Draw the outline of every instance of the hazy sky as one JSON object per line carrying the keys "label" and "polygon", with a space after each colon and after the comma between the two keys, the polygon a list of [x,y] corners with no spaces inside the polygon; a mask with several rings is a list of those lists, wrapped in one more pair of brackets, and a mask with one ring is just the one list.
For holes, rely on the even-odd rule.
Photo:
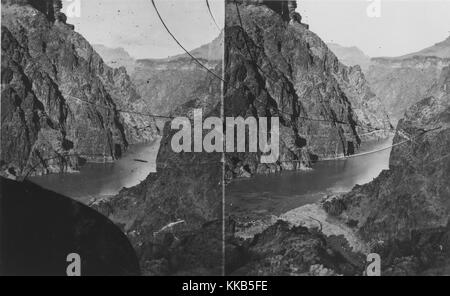
{"label": "hazy sky", "polygon": [[[97,43],[112,47],[124,47],[134,58],[148,58],[165,57],[181,53],[182,51],[164,29],[154,10],[150,0],[79,0],[81,4],[81,12],[80,17],[69,18],[68,22],[75,25],[75,30],[79,32],[93,44]],[[171,31],[186,48],[192,49],[209,42],[219,35],[219,31],[212,19],[208,11],[205,0],[154,0],[164,20]],[[210,0],[211,9],[216,20],[221,25],[224,21],[224,13],[223,0]],[[64,1],[65,7],[71,1]]]}
{"label": "hazy sky", "polygon": [[[298,9],[303,16],[305,22],[326,42],[334,42],[347,46],[357,46],[370,56],[397,56],[420,50],[443,40],[450,35],[450,0],[380,0],[380,17],[368,17],[367,7],[375,0],[298,0]],[[81,4],[81,17],[69,18],[70,23],[75,24],[76,30],[82,34],[92,43],[98,43],[113,47],[124,47],[134,58],[146,58],[165,57],[182,52],[163,28],[149,0],[79,0]],[[210,16],[204,0],[156,0],[157,5],[167,25],[186,48],[193,49],[214,39],[219,33]],[[221,26],[224,18],[223,0],[210,0],[211,8],[217,21]]]}
{"label": "hazy sky", "polygon": [[371,57],[382,56],[397,56],[417,51],[444,40],[450,35],[450,0],[380,0],[380,18],[368,17],[367,8],[374,1],[360,0],[299,0],[299,10],[303,16],[305,22],[310,24],[312,30],[320,36],[325,42],[334,42],[347,46],[357,46]]}

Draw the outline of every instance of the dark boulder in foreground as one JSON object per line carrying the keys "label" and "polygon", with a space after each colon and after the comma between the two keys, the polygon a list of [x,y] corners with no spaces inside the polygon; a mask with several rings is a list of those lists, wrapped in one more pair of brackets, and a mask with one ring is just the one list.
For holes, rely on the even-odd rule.
{"label": "dark boulder in foreground", "polygon": [[26,181],[21,183],[6,179],[0,177],[0,275],[66,275],[66,270],[70,262],[65,261],[70,253],[78,253],[81,258],[81,276],[108,275],[140,275],[138,260],[132,246],[118,227],[101,214],[84,205],[59,194],[46,190],[32,183]]}

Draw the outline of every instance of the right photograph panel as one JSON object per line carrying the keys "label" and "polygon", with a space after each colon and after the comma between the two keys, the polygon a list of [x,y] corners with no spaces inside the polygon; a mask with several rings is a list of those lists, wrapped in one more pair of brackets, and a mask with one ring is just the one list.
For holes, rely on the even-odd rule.
{"label": "right photograph panel", "polygon": [[224,58],[224,87],[223,91],[225,144],[225,270],[227,275],[277,276],[282,275],[410,276],[415,275],[444,275],[450,273],[450,116],[450,52],[449,21],[450,1],[307,1],[225,0]]}

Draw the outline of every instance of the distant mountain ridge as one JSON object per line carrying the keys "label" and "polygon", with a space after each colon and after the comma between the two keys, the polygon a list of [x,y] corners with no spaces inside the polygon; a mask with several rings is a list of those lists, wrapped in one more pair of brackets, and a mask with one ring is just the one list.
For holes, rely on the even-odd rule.
{"label": "distant mountain ridge", "polygon": [[327,43],[327,45],[330,49],[338,58],[344,65],[349,66],[353,66],[360,65],[363,71],[367,70],[370,65],[370,57],[363,52],[362,50],[355,46],[342,46],[336,43]]}
{"label": "distant mountain ridge", "polygon": [[[209,73],[187,54],[183,54],[161,59],[141,59],[136,61],[134,70],[131,76],[133,81],[137,87],[138,92],[148,104],[148,108],[159,114],[168,114],[172,111],[186,102],[207,97],[210,93],[209,89],[210,85],[209,80],[213,76]],[[211,42],[191,51],[191,54],[195,57],[205,66],[212,71],[222,63],[223,53],[223,32]]]}
{"label": "distant mountain ridge", "polygon": [[92,46],[96,51],[102,58],[107,65],[114,68],[122,67],[126,68],[128,73],[132,73],[134,69],[135,60],[125,49],[120,47],[118,48],[111,48],[101,44],[93,44]]}
{"label": "distant mountain ridge", "polygon": [[441,42],[434,44],[434,45],[414,53],[409,54],[401,56],[396,58],[391,58],[394,59],[405,59],[417,56],[432,57],[432,56],[442,58],[450,58],[450,35],[448,38]]}
{"label": "distant mountain ridge", "polygon": [[[199,99],[208,95],[208,77],[212,75],[206,71],[186,53],[164,58],[134,59],[124,48],[111,48],[98,44],[93,46],[99,53],[107,65],[113,68],[125,67],[130,75],[133,83],[136,87],[138,93],[143,99],[145,103],[144,110],[150,111],[154,114],[165,115],[170,113],[179,106],[187,102],[195,99]],[[223,44],[224,32],[222,31],[218,37],[210,42],[190,51],[191,54],[200,61],[203,65],[212,70],[217,67],[221,63],[223,56]]]}
{"label": "distant mountain ridge", "polygon": [[402,118],[406,109],[424,98],[428,91],[439,78],[442,71],[445,67],[450,65],[450,37],[445,40],[434,45],[417,52],[397,57],[382,57],[372,58],[370,67],[366,72],[366,76],[370,84],[372,89],[382,101],[394,122]]}
{"label": "distant mountain ridge", "polygon": [[389,114],[394,124],[402,117],[407,108],[422,99],[433,84],[438,78],[441,72],[446,66],[450,65],[450,35],[448,38],[431,46],[417,52],[395,57],[375,57],[371,58],[362,52],[358,47],[352,46],[348,47],[333,43],[327,43],[329,47],[342,63],[348,66],[352,66],[359,65],[363,71],[373,92],[379,97]]}
{"label": "distant mountain ridge", "polygon": [[[188,54],[184,53],[164,58],[146,58],[136,59],[130,55],[131,54],[121,47],[111,47],[101,44],[92,44],[93,48],[97,51],[108,66],[115,68],[122,67],[126,67],[129,73],[133,73],[136,64],[152,62],[153,63],[162,64],[166,62],[187,58],[191,59]],[[222,29],[219,35],[214,40],[190,51],[190,54],[199,59],[209,61],[221,61],[223,58],[223,41],[224,33]]]}
{"label": "distant mountain ridge", "polygon": [[450,58],[450,35],[448,38],[431,46],[416,52],[396,57],[371,57],[364,53],[361,49],[356,46],[343,46],[337,43],[329,42],[327,45],[339,59],[342,63],[348,66],[360,65],[364,69],[369,66],[373,61],[390,60],[405,60],[410,58],[419,57],[429,57],[446,58]]}
{"label": "distant mountain ridge", "polygon": [[[224,31],[222,30],[219,35],[219,36],[210,42],[199,47],[189,52],[195,57],[210,61],[220,61],[223,59]],[[189,57],[185,52],[184,54],[176,55],[172,57],[166,58],[169,60],[177,59],[181,57]]]}

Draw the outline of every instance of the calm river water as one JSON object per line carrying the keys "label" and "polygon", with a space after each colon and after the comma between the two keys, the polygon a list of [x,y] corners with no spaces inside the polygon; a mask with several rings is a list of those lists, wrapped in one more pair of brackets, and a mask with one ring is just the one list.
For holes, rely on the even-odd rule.
{"label": "calm river water", "polygon": [[[307,171],[284,172],[274,175],[257,176],[249,179],[241,179],[233,182],[227,187],[226,196],[227,211],[237,215],[267,214],[278,215],[307,204],[312,203],[323,197],[325,192],[342,192],[351,190],[357,184],[361,185],[371,181],[379,175],[381,171],[389,168],[389,157],[391,149],[345,160],[337,160],[320,162],[314,165],[313,170]],[[392,143],[392,138],[371,143],[358,152],[375,150],[381,148],[389,147]]]}
{"label": "calm river water", "polygon": [[[229,185],[226,190],[226,201],[228,210],[237,213],[249,213],[278,215],[290,210],[316,201],[323,196],[324,192],[339,192],[348,191],[357,184],[363,184],[369,182],[383,170],[388,168],[390,149],[383,151],[350,159],[318,162],[311,171],[283,172],[279,174],[263,176],[257,176],[250,179],[237,180]],[[55,174],[29,178],[34,182],[44,187],[83,202],[87,202],[94,197],[107,196],[116,194],[124,187],[130,187],[138,184],[151,173],[156,171],[156,158],[159,147],[159,140],[150,143],[135,145],[131,147],[123,158],[113,163],[90,163],[83,166],[78,174]],[[362,151],[372,150],[390,146],[393,138],[372,143],[366,147]],[[138,161],[136,159],[147,161],[147,163]]]}
{"label": "calm river water", "polygon": [[134,145],[129,148],[124,157],[113,163],[89,163],[81,167],[80,173],[70,174],[53,174],[30,178],[30,180],[46,188],[57,192],[85,203],[94,197],[107,196],[116,194],[124,187],[129,187],[137,185],[151,173],[156,171],[156,159],[159,147],[160,140],[156,140],[150,143]]}

